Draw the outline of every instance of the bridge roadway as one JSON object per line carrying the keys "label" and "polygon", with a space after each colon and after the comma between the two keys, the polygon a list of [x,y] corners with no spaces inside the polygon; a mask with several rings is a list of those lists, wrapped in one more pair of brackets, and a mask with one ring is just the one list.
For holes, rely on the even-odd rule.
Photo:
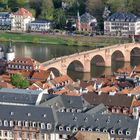
{"label": "bridge roadway", "polygon": [[80,63],[83,68],[82,71],[85,72],[90,72],[90,70],[91,60],[96,59],[95,61],[96,63],[100,63],[104,62],[105,66],[110,67],[111,67],[111,63],[112,57],[115,53],[116,59],[116,60],[118,59],[123,60],[129,62],[130,62],[130,58],[132,51],[132,50],[136,49],[136,53],[138,49],[139,51],[140,49],[140,43],[129,43],[127,44],[118,44],[111,46],[103,48],[100,48],[92,50],[81,52],[66,56],[55,58],[52,59],[48,61],[41,63],[41,68],[46,69],[44,70],[54,69],[58,70],[61,74],[66,74],[68,68],[71,63],[76,62]]}

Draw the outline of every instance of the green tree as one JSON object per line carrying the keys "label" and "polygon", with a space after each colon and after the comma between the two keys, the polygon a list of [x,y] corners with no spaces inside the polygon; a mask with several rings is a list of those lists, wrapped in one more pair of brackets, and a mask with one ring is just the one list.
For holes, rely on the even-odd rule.
{"label": "green tree", "polygon": [[11,78],[11,81],[12,85],[13,85],[18,88],[27,88],[29,85],[29,81],[26,80],[22,75],[18,74],[14,74]]}
{"label": "green tree", "polygon": [[16,8],[25,7],[29,2],[29,0],[8,0],[8,7],[10,7],[12,11],[16,11],[18,9]]}
{"label": "green tree", "polygon": [[42,0],[42,4],[41,8],[42,12],[41,13],[41,17],[49,20],[53,20],[54,8],[53,1],[51,0]]}
{"label": "green tree", "polygon": [[56,28],[60,28],[59,29],[63,28],[66,24],[66,16],[64,11],[60,8],[61,9],[56,9],[54,13],[54,19]]}

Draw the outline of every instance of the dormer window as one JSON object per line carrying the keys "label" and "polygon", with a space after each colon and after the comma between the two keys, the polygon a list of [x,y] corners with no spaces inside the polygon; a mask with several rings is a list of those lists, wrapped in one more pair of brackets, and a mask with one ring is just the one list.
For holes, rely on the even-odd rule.
{"label": "dormer window", "polygon": [[95,129],[97,130],[95,131],[100,132],[100,129],[98,128]]}
{"label": "dormer window", "polygon": [[103,132],[107,133],[107,129],[103,129]]}
{"label": "dormer window", "polygon": [[63,131],[63,126],[59,126],[59,131]]}
{"label": "dormer window", "polygon": [[73,129],[74,132],[77,132],[78,130],[77,126],[76,128],[75,126]]}
{"label": "dormer window", "polygon": [[47,130],[51,130],[52,128],[52,124],[51,123],[47,123]]}
{"label": "dormer window", "polygon": [[83,127],[82,126],[81,131],[85,131],[85,128]]}
{"label": "dormer window", "polygon": [[45,119],[47,115],[45,114],[43,116]]}
{"label": "dormer window", "polygon": [[115,134],[115,130],[113,129],[111,129],[110,133],[113,134]]}
{"label": "dormer window", "polygon": [[29,125],[28,121],[25,121],[25,127],[28,127]]}
{"label": "dormer window", "polygon": [[130,134],[130,131],[126,131],[126,135],[130,136],[131,132]]}
{"label": "dormer window", "polygon": [[88,131],[92,131],[92,128],[88,128]]}
{"label": "dormer window", "polygon": [[66,127],[66,131],[70,131],[72,129],[70,127]]}
{"label": "dormer window", "polygon": [[122,130],[119,130],[118,133],[118,135],[122,135],[123,134]]}
{"label": "dormer window", "polygon": [[14,112],[10,112],[10,115],[13,116],[14,114]]}
{"label": "dormer window", "polygon": [[13,121],[10,121],[10,127],[13,127],[14,125]]}
{"label": "dormer window", "polygon": [[35,128],[36,126],[36,122],[32,122],[32,127]]}
{"label": "dormer window", "polygon": [[30,117],[31,115],[31,113],[27,113],[27,116]]}
{"label": "dormer window", "polygon": [[41,129],[45,129],[45,123],[41,123]]}
{"label": "dormer window", "polygon": [[2,121],[0,119],[0,126],[2,126]]}
{"label": "dormer window", "polygon": [[21,127],[21,121],[18,121],[18,126]]}
{"label": "dormer window", "polygon": [[4,126],[8,126],[8,121],[6,120],[4,120]]}

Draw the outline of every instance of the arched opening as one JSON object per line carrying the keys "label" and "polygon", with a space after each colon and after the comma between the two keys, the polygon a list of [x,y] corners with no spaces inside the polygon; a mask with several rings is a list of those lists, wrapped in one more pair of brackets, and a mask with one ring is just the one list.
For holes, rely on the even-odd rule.
{"label": "arched opening", "polygon": [[124,56],[122,52],[118,50],[116,51],[112,54],[111,60],[112,68],[112,72],[116,72],[119,68],[123,68],[124,66]]}
{"label": "arched opening", "polygon": [[53,67],[51,68],[50,68],[46,71],[52,71],[53,73],[56,77],[60,76],[60,74],[59,70]]}
{"label": "arched opening", "polygon": [[93,57],[91,61],[91,77],[102,77],[100,76],[104,75],[105,69],[105,60],[104,59],[101,55],[97,55]]}
{"label": "arched opening", "polygon": [[135,66],[140,65],[140,48],[136,47],[133,49],[132,50],[130,54],[130,60],[131,66]]}
{"label": "arched opening", "polygon": [[82,79],[83,79],[84,66],[83,65],[80,61],[76,60],[72,62],[71,62],[68,67],[67,69],[67,73],[73,80]]}

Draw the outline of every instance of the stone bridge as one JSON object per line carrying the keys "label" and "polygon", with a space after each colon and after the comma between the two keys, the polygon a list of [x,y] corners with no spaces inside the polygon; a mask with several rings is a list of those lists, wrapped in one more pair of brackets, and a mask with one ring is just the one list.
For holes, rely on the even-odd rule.
{"label": "stone bridge", "polygon": [[41,68],[45,69],[46,70],[57,70],[62,74],[67,74],[68,67],[73,63],[76,71],[85,72],[90,72],[91,68],[91,63],[93,63],[99,66],[103,66],[103,65],[107,67],[111,67],[112,63],[113,63],[113,59],[119,61],[121,61],[130,62],[131,58],[131,56],[135,56],[139,55],[140,57],[140,43],[131,43],[127,44],[119,44],[103,48],[93,49],[95,50],[86,51],[78,53],[72,54],[72,55],[55,58],[51,60],[45,62],[41,64]]}

